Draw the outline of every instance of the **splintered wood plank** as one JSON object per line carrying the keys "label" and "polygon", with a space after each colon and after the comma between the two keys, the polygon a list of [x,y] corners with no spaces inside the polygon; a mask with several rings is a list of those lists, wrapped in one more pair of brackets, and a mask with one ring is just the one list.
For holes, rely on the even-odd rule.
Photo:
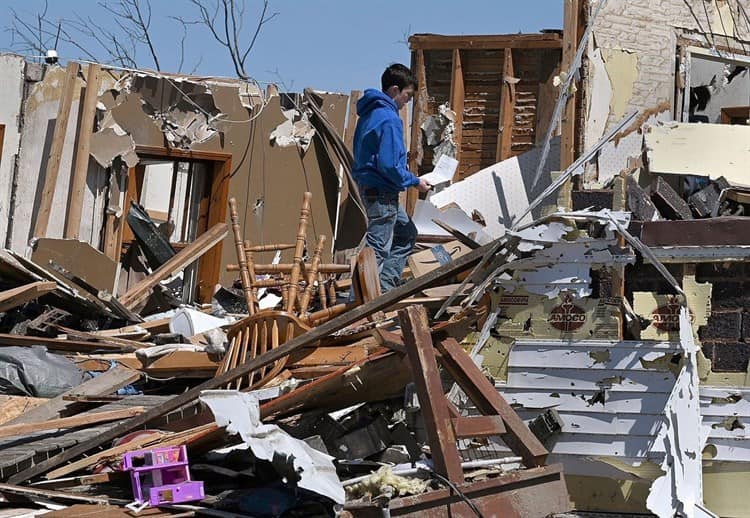
{"label": "splintered wood plank", "polygon": [[136,381],[141,377],[140,373],[131,369],[119,366],[101,374],[66,392],[28,411],[11,421],[9,424],[36,423],[58,418],[61,412],[73,403],[65,400],[64,396],[77,395],[87,395],[91,396],[108,395],[131,383]]}
{"label": "splintered wood plank", "polygon": [[501,79],[501,99],[499,123],[500,127],[500,133],[497,143],[496,155],[495,157],[498,162],[510,157],[512,144],[514,120],[515,90],[514,85],[510,82],[514,76],[513,58],[513,54],[510,48],[505,49],[503,64],[503,76]]}
{"label": "splintered wood plank", "polygon": [[[95,497],[83,495],[77,495],[59,491],[46,490],[28,487],[17,486],[9,484],[0,483],[0,494],[11,494],[18,495],[33,499],[37,499],[71,501],[77,501],[100,504],[107,504],[113,500],[105,497]],[[122,500],[118,502],[126,502]]]}
{"label": "splintered wood plank", "polygon": [[[579,21],[582,8],[580,0],[564,0],[564,26],[562,46],[562,56],[561,71],[567,71],[573,62],[579,40]],[[574,92],[567,100],[561,119],[561,127],[560,170],[563,170],[573,163],[575,156],[575,135],[576,131],[575,116],[576,96]]]}
{"label": "splintered wood plank", "polygon": [[358,119],[356,108],[357,103],[364,93],[360,90],[352,90],[350,94],[348,109],[348,114],[347,125],[345,133],[345,145],[353,154],[353,141]]}
{"label": "splintered wood plank", "polygon": [[79,67],[78,63],[71,61],[66,65],[66,74],[55,124],[44,180],[42,194],[37,212],[33,237],[45,237],[49,221],[53,199],[57,182],[64,143]]}
{"label": "splintered wood plank", "polygon": [[432,459],[436,470],[456,484],[464,481],[463,471],[446,398],[443,390],[425,309],[417,306],[411,306],[399,311],[399,315],[408,357],[414,373],[414,381],[419,398],[421,410],[430,444]]}
{"label": "splintered wood plank", "polygon": [[38,281],[0,292],[0,312],[4,312],[24,304],[56,289],[58,284],[56,282]]}
{"label": "splintered wood plank", "polygon": [[[461,59],[461,51],[458,49],[453,49],[451,78],[450,95],[450,107],[455,113],[455,121],[454,140],[456,143],[456,152],[455,159],[460,162],[461,158],[462,144],[462,137],[464,114],[464,99],[465,95],[464,80],[464,74]],[[458,176],[458,167],[454,176],[454,181]]]}
{"label": "splintered wood plank", "polygon": [[[45,518],[86,518],[90,517],[103,518],[131,518],[135,515],[128,509],[122,507],[106,505],[84,504],[77,504],[67,508],[45,514]],[[140,518],[169,518],[188,517],[195,516],[195,512],[191,511],[176,514],[169,511],[162,511],[156,508],[148,508],[139,512],[137,516]]]}
{"label": "splintered wood plank", "polygon": [[0,424],[3,424],[14,419],[19,416],[47,402],[49,400],[45,398],[38,398],[22,396],[16,396],[0,395]]}
{"label": "splintered wood plank", "polygon": [[134,350],[119,344],[115,344],[108,342],[106,338],[102,337],[100,341],[93,341],[77,340],[62,338],[54,338],[7,334],[0,334],[0,346],[11,346],[30,347],[38,345],[43,345],[52,350],[75,352],[79,352],[101,350],[111,351]]}
{"label": "splintered wood plank", "polygon": [[[428,100],[427,81],[425,65],[425,59],[423,50],[419,49],[412,52],[412,72],[416,77],[418,86],[412,101],[412,119],[410,143],[410,147],[408,151],[408,161],[409,169],[413,174],[418,175],[419,167],[423,159],[423,150],[421,124],[428,114]],[[418,199],[418,190],[412,187],[407,190],[405,208],[406,212],[412,216]]]}
{"label": "splintered wood plank", "polygon": [[547,450],[514,410],[496,390],[494,386],[490,383],[468,354],[464,351],[455,339],[449,338],[437,343],[437,348],[441,354],[441,363],[482,414],[489,415],[500,415],[506,427],[506,433],[501,436],[503,440],[513,452],[522,457],[527,468],[543,465],[548,454]]}
{"label": "splintered wood plank", "polygon": [[228,230],[226,223],[219,223],[201,235],[194,241],[181,250],[150,275],[132,287],[120,298],[120,302],[126,307],[131,310],[143,301],[150,294],[152,289],[163,280],[185,268],[197,260],[226,237]]}
{"label": "splintered wood plank", "polygon": [[90,144],[97,104],[101,70],[99,64],[89,64],[81,118],[81,123],[78,134],[78,142],[76,148],[74,169],[71,179],[68,212],[65,224],[64,238],[79,239],[81,217],[90,157]]}
{"label": "splintered wood plank", "polygon": [[93,454],[89,456],[50,472],[44,477],[50,480],[66,476],[79,470],[96,464],[100,461],[106,459],[117,459],[127,452],[154,447],[165,447],[169,446],[187,444],[214,432],[220,428],[214,423],[210,423],[176,433],[162,432],[161,431],[137,437],[130,441]]}
{"label": "splintered wood plank", "polygon": [[71,417],[54,419],[46,422],[38,423],[8,425],[0,426],[0,437],[7,437],[21,435],[35,432],[43,430],[51,430],[71,428],[129,418],[140,414],[145,411],[145,407],[139,406],[124,409],[100,412]]}
{"label": "splintered wood plank", "polygon": [[291,352],[310,345],[372,314],[390,307],[397,301],[419,292],[480,263],[486,254],[490,254],[497,249],[497,242],[491,242],[435,270],[395,288],[378,298],[354,308],[298,336],[261,356],[248,361],[222,374],[204,382],[168,400],[157,407],[101,433],[84,444],[78,444],[9,478],[12,483],[22,482],[53,469],[114,439],[143,426],[153,420],[196,400],[202,391],[222,387],[239,377],[247,375],[288,356]]}

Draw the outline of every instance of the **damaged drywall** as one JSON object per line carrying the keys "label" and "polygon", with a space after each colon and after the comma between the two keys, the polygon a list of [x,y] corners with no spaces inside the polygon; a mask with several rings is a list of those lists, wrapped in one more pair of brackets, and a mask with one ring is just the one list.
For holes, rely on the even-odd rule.
{"label": "damaged drywall", "polygon": [[605,69],[610,81],[611,89],[611,96],[609,112],[611,117],[620,119],[625,113],[632,95],[634,84],[638,77],[638,58],[636,53],[630,50],[616,48],[614,49],[601,49],[601,56],[603,59]]}
{"label": "damaged drywall", "polygon": [[584,148],[589,149],[601,138],[605,131],[610,114],[610,106],[613,95],[613,88],[602,57],[602,48],[594,48],[593,40],[589,44],[588,56],[590,69],[588,74],[589,82],[589,94],[587,98],[587,110],[586,123],[583,135],[584,139]]}
{"label": "damaged drywall", "polygon": [[420,127],[424,135],[424,143],[432,149],[433,153],[432,165],[437,165],[441,156],[445,155],[451,157],[456,157],[456,144],[454,139],[456,115],[454,111],[450,108],[449,103],[447,102],[438,106],[438,113],[427,117]]}
{"label": "damaged drywall", "polygon": [[[13,195],[14,199],[11,230],[9,240],[10,247],[17,252],[25,252],[36,221],[35,208],[41,195],[45,179],[46,165],[49,155],[56,118],[66,74],[65,69],[58,66],[47,67],[42,80],[29,85],[29,89],[23,107],[23,128],[18,156],[16,178]],[[60,161],[60,171],[58,175],[51,207],[47,236],[52,237],[62,237],[67,212],[70,172],[72,167],[78,118],[79,104],[83,81],[78,77],[73,93],[73,99]]]}
{"label": "damaged drywall", "polygon": [[120,157],[128,167],[134,167],[138,162],[138,157],[135,151],[135,144],[132,137],[116,124],[111,126],[104,128],[92,134],[90,143],[92,156],[101,166],[106,168],[111,166],[114,159]]}
{"label": "damaged drywall", "polygon": [[[10,220],[14,180],[16,169],[16,158],[20,151],[19,146],[21,138],[20,125],[22,114],[22,104],[24,88],[24,73],[25,65],[23,57],[11,55],[0,55],[0,100],[0,123],[3,127],[0,142],[0,221],[6,222]],[[0,226],[0,242],[1,246],[7,246],[6,241],[8,226],[4,224]]]}
{"label": "damaged drywall", "polygon": [[218,134],[214,123],[223,115],[216,105],[209,86],[178,77],[171,78],[166,76],[158,77],[141,74],[135,74],[120,82],[126,90],[139,92],[143,112],[152,118],[163,133],[169,145],[187,150],[197,144],[204,142]]}
{"label": "damaged drywall", "polygon": [[617,176],[624,171],[626,174],[639,173],[641,168],[636,166],[632,171],[626,164],[641,164],[644,144],[644,128],[654,125],[661,121],[672,121],[671,109],[666,106],[658,106],[641,114],[634,123],[619,134],[611,141],[603,145],[597,156],[597,181],[589,186],[596,187],[607,185]]}
{"label": "damaged drywall", "polygon": [[294,146],[298,146],[303,152],[307,150],[315,133],[315,131],[306,114],[296,109],[289,109],[282,112],[287,119],[274,129],[270,135],[270,141],[274,144],[281,147]]}
{"label": "damaged drywall", "polygon": [[[467,214],[479,213],[484,219],[486,224],[485,231],[491,236],[496,238],[504,235],[506,227],[512,227],[515,219],[528,209],[530,200],[535,199],[550,183],[550,172],[559,170],[559,137],[555,137],[552,142],[549,154],[540,181],[533,190],[531,186],[536,172],[536,168],[541,155],[541,148],[536,148],[498,163],[475,173],[469,177],[448,187],[430,198],[430,202],[439,208],[455,203]],[[540,215],[540,210],[536,210],[517,223],[528,223]]]}
{"label": "damaged drywall", "polygon": [[261,420],[258,398],[250,394],[233,391],[211,390],[201,392],[200,400],[208,406],[213,414],[218,426],[226,427],[229,434],[238,434],[245,444],[217,450],[221,454],[238,448],[245,449],[250,448],[256,458],[272,462],[274,467],[287,482],[327,497],[339,504],[343,504],[345,500],[345,493],[332,462],[334,458],[316,450],[303,441],[293,438],[276,425],[263,424]]}
{"label": "damaged drywall", "polygon": [[750,185],[750,180],[747,173],[747,157],[750,152],[750,126],[736,125],[681,123],[674,122],[658,124],[650,128],[645,135],[646,146],[650,169],[652,173],[706,176],[715,180],[722,176],[732,184]]}
{"label": "damaged drywall", "polygon": [[688,122],[721,123],[732,123],[737,115],[740,120],[747,119],[747,109],[742,110],[748,103],[748,91],[750,91],[750,59],[743,61],[726,60],[710,55],[703,55],[699,49],[690,49],[689,56],[689,86],[688,117]]}

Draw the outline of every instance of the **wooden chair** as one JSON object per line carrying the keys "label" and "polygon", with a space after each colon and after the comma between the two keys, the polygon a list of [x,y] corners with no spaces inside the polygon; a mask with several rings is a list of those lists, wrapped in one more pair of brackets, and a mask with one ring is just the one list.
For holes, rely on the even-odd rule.
{"label": "wooden chair", "polygon": [[[262,310],[234,324],[228,332],[229,346],[222,362],[217,372],[218,376],[306,332],[312,329],[293,315],[285,312],[270,310]],[[284,368],[287,359],[286,357],[250,373],[228,384],[226,389],[245,390],[252,390],[262,386],[278,375]]]}

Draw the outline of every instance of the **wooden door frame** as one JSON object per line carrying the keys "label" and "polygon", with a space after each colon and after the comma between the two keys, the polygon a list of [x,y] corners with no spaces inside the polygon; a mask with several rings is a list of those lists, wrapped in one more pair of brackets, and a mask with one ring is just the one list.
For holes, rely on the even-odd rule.
{"label": "wooden door frame", "polygon": [[[183,150],[152,146],[136,146],[135,150],[139,158],[161,159],[177,161],[181,160],[210,162],[212,166],[208,170],[210,177],[210,190],[208,197],[207,217],[204,224],[199,228],[199,235],[218,223],[226,222],[230,177],[231,179],[231,154],[219,152]],[[210,303],[214,291],[214,287],[219,281],[221,275],[222,259],[222,243],[220,242],[199,259],[197,279],[198,278],[197,301],[203,303]],[[118,229],[117,242],[121,245],[116,249],[120,250],[126,225],[124,221],[130,206],[130,202],[138,191],[135,185],[130,180],[135,178],[136,166],[128,169],[128,185],[123,206],[122,222]]]}

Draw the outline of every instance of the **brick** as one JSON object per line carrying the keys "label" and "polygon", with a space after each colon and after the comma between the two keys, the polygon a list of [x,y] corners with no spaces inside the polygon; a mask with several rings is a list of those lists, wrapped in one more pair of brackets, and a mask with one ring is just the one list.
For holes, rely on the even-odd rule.
{"label": "brick", "polygon": [[746,273],[745,264],[738,262],[731,263],[699,263],[696,267],[696,282],[712,282],[715,280],[721,280],[736,279],[744,277]]}
{"label": "brick", "polygon": [[686,201],[682,199],[678,193],[665,181],[660,177],[656,177],[651,186],[651,199],[656,207],[662,215],[669,219],[680,219],[685,220],[692,219],[692,213]]}
{"label": "brick", "polygon": [[650,199],[648,194],[632,177],[628,177],[627,182],[627,204],[628,208],[633,214],[633,219],[640,221],[651,221],[657,213],[656,207]]}
{"label": "brick", "polygon": [[704,355],[712,361],[712,371],[717,372],[746,372],[750,358],[750,344],[734,342],[704,342],[702,346]]}
{"label": "brick", "polygon": [[742,317],[742,340],[745,342],[750,343],[750,312],[743,312]]}
{"label": "brick", "polygon": [[739,309],[750,307],[750,283],[743,278],[738,278],[732,280],[716,281],[712,282],[712,295],[711,299],[712,309],[716,310]]}
{"label": "brick", "polygon": [[[640,257],[634,265],[626,265],[625,270],[625,289],[627,294],[631,294],[636,291],[648,291],[657,294],[674,294],[674,289],[664,278],[653,265],[643,263]],[[666,267],[679,283],[682,277],[681,265],[673,264],[667,264]]]}
{"label": "brick", "polygon": [[713,340],[718,339],[735,340],[739,341],[742,336],[742,310],[730,310],[728,311],[712,311],[708,319],[707,325],[699,328],[699,337],[703,340]]}
{"label": "brick", "polygon": [[592,298],[609,298],[615,296],[614,283],[613,277],[614,273],[611,269],[603,268],[598,270],[592,269],[591,272],[591,278]]}

